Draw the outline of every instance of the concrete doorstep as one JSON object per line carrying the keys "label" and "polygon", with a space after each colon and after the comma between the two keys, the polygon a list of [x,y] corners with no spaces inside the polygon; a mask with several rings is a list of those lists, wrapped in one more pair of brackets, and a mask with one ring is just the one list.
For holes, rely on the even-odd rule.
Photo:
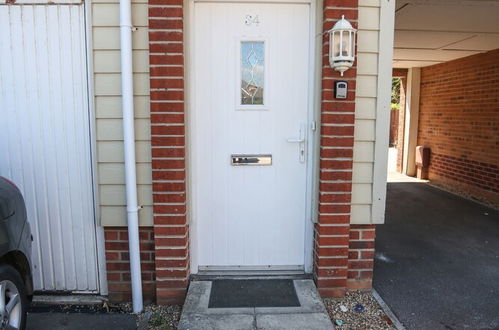
{"label": "concrete doorstep", "polygon": [[261,329],[276,330],[280,329],[291,330],[330,330],[334,328],[312,280],[293,280],[301,307],[255,307],[233,308],[208,308],[212,281],[195,281],[191,282],[178,328],[180,330],[216,330],[238,330]]}

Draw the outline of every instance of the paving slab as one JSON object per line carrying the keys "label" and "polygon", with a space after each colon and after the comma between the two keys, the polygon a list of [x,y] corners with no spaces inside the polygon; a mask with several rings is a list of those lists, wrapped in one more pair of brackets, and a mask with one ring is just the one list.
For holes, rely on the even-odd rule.
{"label": "paving slab", "polygon": [[299,314],[266,314],[256,315],[256,328],[260,330],[321,330],[332,329],[331,321],[328,315],[324,313],[303,313]]}
{"label": "paving slab", "polygon": [[110,329],[131,330],[135,330],[137,328],[135,315],[129,314],[101,314],[79,313],[28,313],[26,329],[31,330],[86,330],[90,329],[95,330],[106,330]]}
{"label": "paving slab", "polygon": [[251,330],[255,329],[255,320],[253,315],[243,314],[190,314],[186,317],[182,316],[180,323],[177,329],[180,330],[195,330],[199,329],[208,330]]}
{"label": "paving slab", "polygon": [[294,285],[301,307],[259,307],[229,308],[208,308],[212,285],[212,281],[192,281],[184,305],[178,329],[182,330],[227,329],[303,329],[326,330],[334,329],[320,297],[312,280],[293,280]]}

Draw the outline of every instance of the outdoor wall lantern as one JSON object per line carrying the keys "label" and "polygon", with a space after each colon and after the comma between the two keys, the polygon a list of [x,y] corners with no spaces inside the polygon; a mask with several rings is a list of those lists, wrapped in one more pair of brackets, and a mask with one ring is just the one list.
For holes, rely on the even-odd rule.
{"label": "outdoor wall lantern", "polygon": [[342,14],[342,18],[337,22],[329,32],[330,38],[330,45],[329,56],[330,66],[341,73],[343,77],[343,72],[350,68],[353,64],[355,57],[355,39],[356,31],[348,21],[347,21]]}

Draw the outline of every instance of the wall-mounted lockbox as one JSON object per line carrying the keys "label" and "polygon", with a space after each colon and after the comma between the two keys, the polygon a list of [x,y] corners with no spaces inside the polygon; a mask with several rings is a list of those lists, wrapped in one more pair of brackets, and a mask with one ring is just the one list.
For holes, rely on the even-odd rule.
{"label": "wall-mounted lockbox", "polygon": [[345,99],[347,98],[348,84],[346,81],[335,81],[335,85],[334,91],[336,100],[337,99]]}

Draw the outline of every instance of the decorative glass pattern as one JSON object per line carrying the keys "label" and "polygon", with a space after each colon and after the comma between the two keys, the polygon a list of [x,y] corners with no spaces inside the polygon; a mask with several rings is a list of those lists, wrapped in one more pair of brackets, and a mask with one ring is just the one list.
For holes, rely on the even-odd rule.
{"label": "decorative glass pattern", "polygon": [[264,67],[265,63],[264,52],[264,42],[245,41],[241,43],[241,105],[264,105]]}

